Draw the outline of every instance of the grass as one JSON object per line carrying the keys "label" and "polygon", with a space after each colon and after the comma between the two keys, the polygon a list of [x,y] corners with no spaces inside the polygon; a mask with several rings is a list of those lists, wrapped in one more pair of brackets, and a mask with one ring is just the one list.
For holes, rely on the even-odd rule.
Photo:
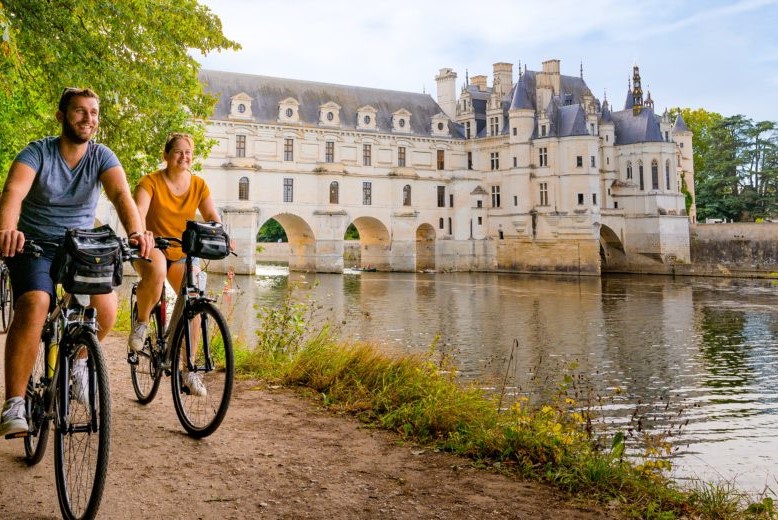
{"label": "grass", "polygon": [[671,464],[661,455],[668,452],[661,434],[645,434],[646,443],[628,442],[629,431],[608,431],[593,427],[598,418],[591,416],[598,407],[590,405],[575,377],[564,375],[557,396],[546,403],[535,404],[523,397],[504,404],[505,397],[457,381],[454,368],[445,359],[437,360],[434,346],[424,355],[390,356],[369,343],[340,343],[326,325],[317,330],[308,328],[313,305],[292,302],[291,297],[277,309],[260,309],[261,326],[254,349],[239,348],[236,356],[238,373],[246,377],[263,379],[293,387],[304,387],[332,411],[352,413],[366,423],[396,432],[408,441],[431,446],[472,459],[477,464],[535,480],[549,482],[575,496],[594,499],[603,504],[618,503],[623,513],[630,517],[652,519],[698,518],[715,519],[742,518],[778,518],[771,498],[754,501],[731,485],[700,482],[684,490],[665,475]]}

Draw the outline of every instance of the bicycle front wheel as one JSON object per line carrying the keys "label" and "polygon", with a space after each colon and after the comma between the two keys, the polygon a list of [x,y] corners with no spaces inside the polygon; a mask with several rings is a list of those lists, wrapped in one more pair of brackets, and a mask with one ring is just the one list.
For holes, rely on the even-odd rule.
{"label": "bicycle front wheel", "polygon": [[0,319],[3,333],[7,332],[11,321],[13,317],[13,295],[11,287],[9,272],[7,268],[3,268],[0,278]]}
{"label": "bicycle front wheel", "polygon": [[[55,476],[61,513],[65,519],[78,519],[93,518],[97,513],[104,489],[109,457],[111,420],[110,391],[106,365],[96,335],[87,331],[81,331],[65,345],[60,345],[60,349],[67,349],[69,362],[63,365],[71,373],[66,373],[61,369],[59,374],[60,380],[58,395],[58,422],[55,432]],[[86,373],[73,369],[76,361],[86,358]]]}
{"label": "bicycle front wheel", "polygon": [[[171,386],[174,405],[180,422],[189,435],[198,438],[206,437],[214,432],[224,419],[231,397],[234,375],[234,360],[231,336],[223,315],[209,302],[199,301],[192,304],[192,318],[179,320],[173,337]],[[188,370],[186,358],[186,339],[184,331],[185,324],[190,327],[192,372]],[[199,379],[201,385],[195,383],[192,378]]]}
{"label": "bicycle front wheel", "polygon": [[[162,325],[161,308],[156,305],[150,316],[146,339],[142,349],[135,353],[134,360],[130,364],[132,385],[138,402],[142,404],[148,404],[155,398],[161,381],[162,371],[159,367],[163,353],[161,342],[163,331]],[[133,300],[131,319],[131,330],[133,330],[137,321],[137,306]]]}
{"label": "bicycle front wheel", "polygon": [[[25,459],[28,465],[34,465],[40,462],[45,454],[50,428],[50,420],[47,416],[46,405],[46,388],[52,374],[47,372],[47,363],[50,346],[50,340],[40,339],[38,353],[26,391],[25,398],[25,404],[29,427],[29,433],[24,437]],[[51,359],[51,371],[53,371],[54,359]]]}

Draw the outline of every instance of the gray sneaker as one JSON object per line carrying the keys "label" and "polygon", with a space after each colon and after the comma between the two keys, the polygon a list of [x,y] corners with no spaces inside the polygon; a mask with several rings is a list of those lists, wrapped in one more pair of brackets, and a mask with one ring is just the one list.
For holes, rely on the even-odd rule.
{"label": "gray sneaker", "polygon": [[89,401],[89,377],[87,364],[85,359],[81,360],[76,360],[71,369],[71,394],[74,399],[82,404],[86,405]]}
{"label": "gray sneaker", "polygon": [[188,388],[190,395],[199,397],[203,397],[207,396],[207,390],[205,386],[202,381],[200,374],[193,372],[188,372],[184,375],[184,379],[183,383],[184,387]]}
{"label": "gray sneaker", "polygon": [[28,431],[28,425],[26,416],[25,403],[24,399],[20,397],[12,397],[5,402],[2,412],[2,420],[0,423],[0,437],[18,433]]}
{"label": "gray sneaker", "polygon": [[144,346],[146,340],[148,324],[142,322],[138,322],[133,329],[129,337],[128,344],[128,348],[133,352],[138,352],[142,350]]}

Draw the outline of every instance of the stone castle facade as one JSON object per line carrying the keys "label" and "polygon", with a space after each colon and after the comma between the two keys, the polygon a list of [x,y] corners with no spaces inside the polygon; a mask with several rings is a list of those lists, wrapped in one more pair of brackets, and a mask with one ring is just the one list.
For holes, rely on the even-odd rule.
{"label": "stone castle facade", "polygon": [[[458,93],[455,71],[442,68],[437,76],[437,101],[429,95],[214,71],[201,71],[201,81],[219,100],[205,132],[216,143],[201,170],[240,250],[253,253],[257,230],[272,217],[283,226],[290,242],[290,269],[340,273],[343,269],[344,233],[351,223],[360,231],[361,264],[392,271],[443,270],[488,270],[596,274],[606,270],[636,270],[689,262],[689,222],[695,218],[693,203],[687,212],[686,191],[693,202],[692,138],[681,117],[671,122],[666,112],[658,117],[650,93],[644,98],[637,66],[622,111],[596,99],[582,77],[561,75],[559,60],[548,60],[539,71],[513,70],[511,63],[494,63],[491,87],[486,76],[467,77]],[[253,272],[254,256],[242,255],[238,271]]]}

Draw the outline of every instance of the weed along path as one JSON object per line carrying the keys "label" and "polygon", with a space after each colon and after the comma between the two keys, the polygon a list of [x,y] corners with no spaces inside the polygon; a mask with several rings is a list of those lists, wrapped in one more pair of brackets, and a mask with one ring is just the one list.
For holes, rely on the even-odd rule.
{"label": "weed along path", "polygon": [[[520,481],[473,467],[469,460],[403,443],[391,432],[367,429],[351,416],[335,416],[288,389],[270,388],[254,381],[237,382],[230,409],[219,431],[201,441],[188,437],[179,425],[170,396],[169,378],[164,379],[156,400],[144,407],[135,401],[125,360],[125,338],[114,334],[105,342],[113,397],[113,433],[108,481],[98,517],[114,519],[162,518],[202,519],[251,518],[274,519],[617,519],[615,512],[574,501],[545,485]],[[44,461],[31,469],[24,462],[22,441],[0,439],[0,519],[51,519],[60,517],[53,476],[53,445],[50,441]],[[0,336],[3,352],[5,336]]]}

